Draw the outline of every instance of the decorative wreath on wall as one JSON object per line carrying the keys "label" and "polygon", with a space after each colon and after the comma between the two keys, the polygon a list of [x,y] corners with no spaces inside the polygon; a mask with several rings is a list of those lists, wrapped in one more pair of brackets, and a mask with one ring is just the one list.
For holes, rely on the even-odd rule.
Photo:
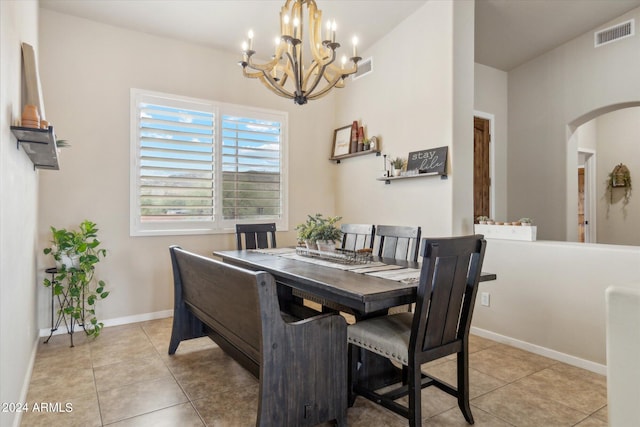
{"label": "decorative wreath on wall", "polygon": [[624,197],[624,205],[628,204],[631,194],[632,187],[631,180],[630,172],[627,166],[621,163],[616,166],[610,174],[607,183],[607,190],[610,195],[610,203],[613,203],[613,190],[616,188],[623,188],[625,192]]}

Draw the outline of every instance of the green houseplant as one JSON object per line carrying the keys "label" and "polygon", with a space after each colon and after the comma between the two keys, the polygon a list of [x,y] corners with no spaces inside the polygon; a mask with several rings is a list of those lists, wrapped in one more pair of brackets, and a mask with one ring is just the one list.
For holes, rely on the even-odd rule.
{"label": "green houseplant", "polygon": [[311,215],[307,215],[307,220],[303,223],[297,225],[296,228],[298,240],[300,242],[304,242],[308,249],[317,249],[317,245],[315,240],[315,231],[319,224],[323,221],[322,214],[317,213],[313,216]]}
{"label": "green houseplant", "polygon": [[624,189],[624,199],[623,204],[627,205],[631,196],[632,185],[631,180],[630,172],[627,166],[621,163],[619,163],[608,176],[607,185],[607,190],[610,196],[610,203],[613,204],[613,190],[616,188],[620,188]]}
{"label": "green houseplant", "polygon": [[397,158],[392,158],[390,159],[390,163],[393,169],[393,175],[396,176],[400,176],[401,171],[405,164],[405,160],[404,159],[400,157],[395,157]]}
{"label": "green houseplant", "polygon": [[320,216],[312,235],[315,240],[316,240],[319,250],[331,251],[335,249],[335,241],[342,239],[342,233],[336,224],[343,218],[339,217],[332,217],[324,218]]}
{"label": "green houseplant", "polygon": [[325,218],[322,214],[317,213],[314,215],[308,215],[305,223],[298,224],[296,228],[299,241],[304,241],[308,249],[332,250],[335,246],[335,241],[340,240],[343,234],[340,229],[336,224],[342,217],[329,217]]}
{"label": "green houseplant", "polygon": [[97,320],[95,313],[95,304],[98,300],[106,298],[109,294],[105,289],[105,281],[95,279],[95,265],[108,254],[105,249],[99,247],[101,243],[97,238],[97,229],[95,223],[85,219],[76,230],[58,229],[51,227],[52,237],[52,246],[44,249],[44,254],[53,256],[57,267],[57,272],[52,280],[45,278],[43,283],[45,287],[53,287],[53,295],[63,295],[62,301],[65,302],[60,309],[60,314],[70,317],[71,321],[69,334],[73,334],[74,323],[82,327],[89,336],[97,337],[104,325]]}

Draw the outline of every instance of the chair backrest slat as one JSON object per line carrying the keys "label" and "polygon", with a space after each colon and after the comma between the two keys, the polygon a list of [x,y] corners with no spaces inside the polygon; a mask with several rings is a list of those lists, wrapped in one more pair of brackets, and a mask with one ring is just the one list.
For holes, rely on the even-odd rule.
{"label": "chair backrest slat", "polygon": [[375,232],[375,226],[371,224],[341,224],[341,230],[343,234],[342,245],[342,249],[352,250],[353,251],[373,247],[373,240]]}
{"label": "chair backrest slat", "polygon": [[421,227],[377,225],[376,230],[376,237],[374,247],[374,252],[380,257],[414,261],[417,261],[420,243]]}
{"label": "chair backrest slat", "polygon": [[[236,224],[237,250],[247,249],[255,249],[276,248],[276,223],[268,223],[266,224]],[[243,246],[242,238],[243,234],[245,242],[244,247]],[[271,244],[269,244],[269,236],[271,239]]]}
{"label": "chair backrest slat", "polygon": [[486,244],[482,235],[437,239],[424,239],[423,250],[423,263],[418,290],[418,297],[412,330],[411,343],[417,351],[424,351],[456,341],[466,335],[469,331]]}

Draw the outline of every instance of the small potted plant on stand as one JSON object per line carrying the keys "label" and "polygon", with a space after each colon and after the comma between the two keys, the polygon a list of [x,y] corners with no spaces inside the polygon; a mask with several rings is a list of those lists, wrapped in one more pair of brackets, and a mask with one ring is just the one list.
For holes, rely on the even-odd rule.
{"label": "small potted plant on stand", "polygon": [[532,219],[530,218],[521,218],[519,221],[522,226],[531,226],[532,224]]}
{"label": "small potted plant on stand", "polygon": [[58,295],[61,302],[59,314],[64,319],[69,316],[68,332],[71,336],[71,345],[73,348],[73,339],[74,325],[82,326],[87,335],[94,337],[98,336],[103,326],[97,319],[95,315],[95,304],[98,300],[106,298],[109,294],[105,289],[105,281],[95,279],[95,265],[108,254],[105,249],[99,248],[101,243],[97,238],[97,229],[95,223],[85,220],[80,225],[78,230],[57,229],[51,226],[52,238],[52,246],[44,249],[44,254],[53,256],[57,266],[57,271],[52,280],[45,278],[43,283],[44,287],[53,287],[53,295]]}

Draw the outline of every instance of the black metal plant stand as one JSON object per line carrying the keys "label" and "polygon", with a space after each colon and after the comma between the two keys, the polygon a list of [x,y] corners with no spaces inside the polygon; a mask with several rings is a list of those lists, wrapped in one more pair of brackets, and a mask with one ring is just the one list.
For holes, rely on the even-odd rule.
{"label": "black metal plant stand", "polygon": [[54,323],[55,302],[56,296],[54,290],[57,282],[56,275],[58,271],[56,267],[45,269],[46,273],[51,274],[51,327],[50,334],[43,343],[47,344],[55,331],[57,331],[61,323],[64,322],[67,332],[70,336],[70,347],[74,347],[73,339],[74,329],[76,325],[82,328],[86,333],[84,322],[85,315],[84,298],[84,290],[82,296],[82,314],[81,319],[75,319],[71,314],[68,321],[64,309],[71,306],[72,302],[68,294],[68,289],[62,291],[57,297],[59,309],[56,319]]}

